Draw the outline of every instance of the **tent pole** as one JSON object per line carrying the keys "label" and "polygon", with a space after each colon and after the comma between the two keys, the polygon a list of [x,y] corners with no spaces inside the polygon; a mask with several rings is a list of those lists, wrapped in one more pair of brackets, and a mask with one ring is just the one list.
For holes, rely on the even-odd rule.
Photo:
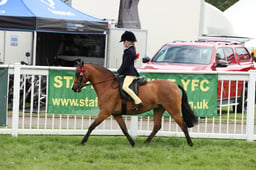
{"label": "tent pole", "polygon": [[105,33],[105,50],[104,63],[104,67],[107,67],[108,58],[107,54],[108,56],[107,50],[108,52],[108,38],[109,38],[107,33]]}
{"label": "tent pole", "polygon": [[33,66],[37,65],[36,64],[36,53],[37,39],[37,33],[35,30],[33,33],[33,60],[32,58]]}

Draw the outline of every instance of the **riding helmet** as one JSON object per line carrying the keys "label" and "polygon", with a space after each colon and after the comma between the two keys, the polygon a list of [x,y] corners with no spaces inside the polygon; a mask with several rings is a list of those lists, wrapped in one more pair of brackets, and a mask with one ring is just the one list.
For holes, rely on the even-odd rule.
{"label": "riding helmet", "polygon": [[125,41],[129,41],[133,42],[137,41],[135,36],[133,32],[129,31],[126,31],[122,34],[120,42]]}

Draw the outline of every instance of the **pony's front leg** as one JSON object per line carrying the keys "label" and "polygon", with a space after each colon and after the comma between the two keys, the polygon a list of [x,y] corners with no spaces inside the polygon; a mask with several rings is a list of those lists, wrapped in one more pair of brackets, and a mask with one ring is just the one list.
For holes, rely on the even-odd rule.
{"label": "pony's front leg", "polygon": [[115,120],[117,121],[122,131],[127,138],[129,142],[131,145],[132,146],[136,145],[135,144],[134,140],[132,138],[129,134],[124,120],[123,119],[121,115],[113,115]]}
{"label": "pony's front leg", "polygon": [[90,125],[86,134],[81,142],[81,143],[83,146],[85,142],[86,143],[92,131],[104,120],[110,115],[106,114],[104,114],[101,110],[99,114],[100,115],[98,115],[92,124]]}

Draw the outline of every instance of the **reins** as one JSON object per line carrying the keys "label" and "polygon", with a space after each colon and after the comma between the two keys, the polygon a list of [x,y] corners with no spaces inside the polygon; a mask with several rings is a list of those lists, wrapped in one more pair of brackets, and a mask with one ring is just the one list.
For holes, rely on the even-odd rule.
{"label": "reins", "polygon": [[[113,78],[98,82],[94,83],[90,81],[89,80],[90,83],[84,85],[86,86],[95,85],[104,83],[110,81],[112,81],[112,85],[110,86],[114,89],[119,87],[117,86],[118,87],[113,87],[113,83],[116,78],[115,75]],[[80,73],[81,79],[80,77],[80,81],[81,83],[83,79],[83,75],[84,76],[87,82],[88,79],[86,75],[86,71],[84,67],[81,67],[80,69]]]}
{"label": "reins", "polygon": [[87,84],[85,84],[85,86],[94,85],[101,84],[112,80],[112,81],[116,78],[111,78],[113,79],[110,79],[98,82],[94,83],[91,82]]}

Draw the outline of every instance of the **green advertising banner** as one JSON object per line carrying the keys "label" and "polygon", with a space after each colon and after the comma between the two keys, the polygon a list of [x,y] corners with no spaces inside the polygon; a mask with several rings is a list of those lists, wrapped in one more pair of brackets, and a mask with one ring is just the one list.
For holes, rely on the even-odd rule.
{"label": "green advertising banner", "polygon": [[[77,93],[73,92],[71,88],[74,78],[75,71],[65,71],[49,70],[48,96],[48,113],[67,114],[96,114],[99,112],[97,96],[92,86],[88,86],[81,91],[83,92]],[[147,80],[162,79],[166,79],[174,82],[183,86],[187,93],[189,102],[190,105],[197,115],[201,117],[212,117],[217,115],[217,83],[218,79],[217,74],[187,74],[153,73],[140,73],[145,76]],[[151,111],[145,114],[152,114],[152,111]]]}
{"label": "green advertising banner", "polygon": [[1,79],[0,84],[0,126],[4,126],[6,125],[6,121],[7,105],[7,92],[8,76],[8,69],[6,68],[0,68],[0,81]]}
{"label": "green advertising banner", "polygon": [[187,92],[189,103],[191,107],[196,114],[197,116],[204,117],[213,117],[217,115],[217,84],[218,78],[217,74],[189,74],[157,73],[141,73],[141,75],[145,75],[146,79],[150,81],[150,80],[159,79],[166,79],[176,83],[182,85],[186,92]]}

